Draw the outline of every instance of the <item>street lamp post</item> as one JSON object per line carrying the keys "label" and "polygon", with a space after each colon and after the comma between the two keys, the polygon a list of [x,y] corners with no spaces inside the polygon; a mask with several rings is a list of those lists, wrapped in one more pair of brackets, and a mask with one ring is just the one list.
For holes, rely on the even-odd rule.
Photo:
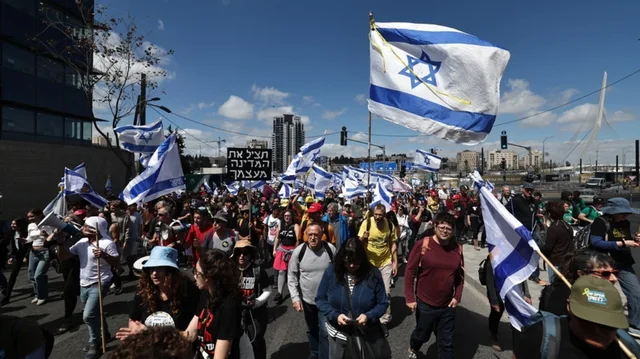
{"label": "street lamp post", "polygon": [[545,141],[549,139],[554,138],[554,136],[550,136],[545,138],[544,138],[542,142],[542,166],[544,170],[545,160]]}

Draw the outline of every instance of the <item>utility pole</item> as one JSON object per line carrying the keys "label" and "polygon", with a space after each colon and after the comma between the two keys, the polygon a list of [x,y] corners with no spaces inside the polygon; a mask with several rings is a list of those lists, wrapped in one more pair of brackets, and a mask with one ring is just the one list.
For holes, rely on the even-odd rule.
{"label": "utility pole", "polygon": [[481,175],[484,176],[484,149],[482,146],[481,151],[481,160],[480,158],[481,164]]}
{"label": "utility pole", "polygon": [[618,155],[616,155],[615,160],[615,171],[614,182],[617,183],[618,181],[618,174],[619,168]]}
{"label": "utility pole", "polygon": [[146,87],[147,83],[146,78],[146,74],[142,73],[141,76],[140,92],[141,92],[139,100],[140,107],[139,109],[140,121],[140,125],[144,126],[146,123]]}
{"label": "utility pole", "polygon": [[213,141],[217,143],[218,147],[217,157],[220,157],[221,145],[222,143],[226,143],[226,140],[219,137],[217,141]]}
{"label": "utility pole", "polygon": [[635,177],[636,187],[640,186],[640,140],[636,140],[635,143]]}

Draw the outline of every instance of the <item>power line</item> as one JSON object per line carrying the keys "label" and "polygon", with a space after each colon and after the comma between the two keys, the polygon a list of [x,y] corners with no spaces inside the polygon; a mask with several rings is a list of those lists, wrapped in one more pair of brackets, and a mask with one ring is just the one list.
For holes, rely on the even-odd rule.
{"label": "power line", "polygon": [[603,87],[588,93],[575,99],[554,107],[517,119],[494,125],[494,127],[498,127],[517,122],[520,122],[533,117],[550,112],[563,107],[581,100],[588,97],[592,95],[600,92],[608,88],[629,78],[638,73],[640,73],[640,69],[639,69]]}
{"label": "power line", "polygon": [[[639,69],[611,83],[606,86],[593,91],[586,94],[577,98],[567,102],[542,111],[524,117],[494,125],[494,127],[498,127],[506,125],[513,123],[520,122],[530,118],[554,111],[558,109],[579,101],[619,83],[639,73],[640,73],[640,69]],[[430,136],[426,134],[412,135],[398,135],[382,134],[372,133],[372,136],[396,137],[400,137],[404,138]]]}
{"label": "power line", "polygon": [[579,141],[567,155],[563,160],[562,163],[566,163],[566,161],[568,158],[575,150],[584,140],[593,130],[593,129],[591,130],[586,132],[582,139]]}
{"label": "power line", "polygon": [[[178,131],[179,127],[178,125],[169,119],[163,114],[152,106],[150,106],[152,109],[162,117],[175,126],[176,126],[176,132]],[[200,139],[183,129],[181,130],[191,137],[207,146],[215,149],[215,148],[204,141]]]}
{"label": "power line", "polygon": [[[176,113],[171,112],[171,114],[182,119],[198,124],[202,126],[225,132],[249,137],[264,138],[270,139],[273,137],[271,136],[258,135],[229,130],[225,129],[204,123],[201,122]],[[327,134],[308,136],[304,137],[311,138],[315,138],[332,135],[340,133],[338,132],[332,132]]]}

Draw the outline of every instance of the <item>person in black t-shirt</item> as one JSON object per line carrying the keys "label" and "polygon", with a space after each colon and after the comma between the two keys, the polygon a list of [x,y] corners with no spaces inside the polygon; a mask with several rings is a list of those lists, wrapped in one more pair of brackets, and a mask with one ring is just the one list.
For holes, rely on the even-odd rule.
{"label": "person in black t-shirt", "polygon": [[202,249],[194,271],[197,286],[203,291],[199,301],[196,313],[186,331],[187,338],[196,343],[196,358],[203,359],[230,359],[238,359],[240,355],[239,349],[240,340],[243,334],[241,322],[242,296],[238,285],[240,278],[237,264],[222,251],[215,249]]}
{"label": "person in black t-shirt", "polygon": [[631,254],[631,248],[640,246],[640,233],[631,233],[630,223],[627,219],[628,215],[640,213],[635,209],[631,208],[629,202],[623,198],[610,198],[602,209],[603,215],[595,219],[591,225],[590,236],[590,245],[596,250],[607,253],[614,259],[616,269],[619,270],[618,279],[623,292],[627,298],[628,308],[628,315],[630,327],[629,332],[640,337],[640,282],[632,266],[636,263]]}
{"label": "person in black t-shirt", "polygon": [[[609,282],[603,279],[591,276],[582,276],[576,280],[572,287],[568,303],[569,309],[569,317],[557,317],[553,319],[559,327],[555,337],[547,339],[546,344],[550,344],[553,339],[560,345],[543,345],[544,333],[547,328],[544,319],[522,329],[519,342],[514,350],[514,358],[521,359],[554,359],[558,358],[589,359],[594,358],[620,359],[626,357],[616,341],[620,329],[624,330],[629,326],[624,313],[622,300],[616,288]],[[633,351],[632,343],[626,343],[627,347]],[[634,341],[627,335],[628,341]],[[547,348],[544,353],[542,348]]]}
{"label": "person in black t-shirt", "polygon": [[166,247],[154,247],[149,257],[138,260],[135,265],[140,266],[142,262],[142,273],[132,307],[129,316],[129,322],[128,327],[120,329],[116,335],[117,339],[124,340],[131,335],[140,332],[148,327],[165,326],[174,327],[179,330],[185,330],[196,313],[200,292],[194,283],[181,274],[177,265],[177,252],[174,248]]}
{"label": "person in black t-shirt", "polygon": [[240,288],[242,292],[243,299],[242,304],[242,311],[243,329],[249,338],[252,344],[255,359],[266,359],[266,342],[264,338],[268,322],[267,302],[271,294],[269,277],[265,270],[254,262],[257,254],[257,249],[247,240],[239,240],[234,248],[233,256],[241,273],[240,282]]}

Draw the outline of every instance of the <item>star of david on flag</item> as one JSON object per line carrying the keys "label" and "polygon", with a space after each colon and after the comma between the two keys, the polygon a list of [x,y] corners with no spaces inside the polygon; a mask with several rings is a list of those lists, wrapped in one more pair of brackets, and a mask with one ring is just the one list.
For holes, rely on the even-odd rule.
{"label": "star of david on flag", "polygon": [[416,149],[416,153],[414,159],[414,167],[430,172],[438,172],[440,168],[441,163],[441,159],[440,157],[429,152],[424,150]]}
{"label": "star of david on flag", "polygon": [[[410,55],[407,55],[408,66],[403,69],[399,74],[410,78],[412,89],[413,89],[423,84],[423,82],[437,87],[436,73],[440,70],[441,62],[432,61],[427,54],[423,50],[419,59],[415,58]],[[416,78],[416,74],[420,75],[423,71],[421,70],[422,66],[416,66],[421,64],[427,66],[428,74],[420,78]]]}
{"label": "star of david on flag", "polygon": [[474,145],[485,140],[494,125],[500,100],[500,81],[510,57],[509,52],[475,36],[452,28],[437,25],[405,23],[374,23],[370,36],[370,88],[368,108],[372,114],[410,129],[461,144]]}

